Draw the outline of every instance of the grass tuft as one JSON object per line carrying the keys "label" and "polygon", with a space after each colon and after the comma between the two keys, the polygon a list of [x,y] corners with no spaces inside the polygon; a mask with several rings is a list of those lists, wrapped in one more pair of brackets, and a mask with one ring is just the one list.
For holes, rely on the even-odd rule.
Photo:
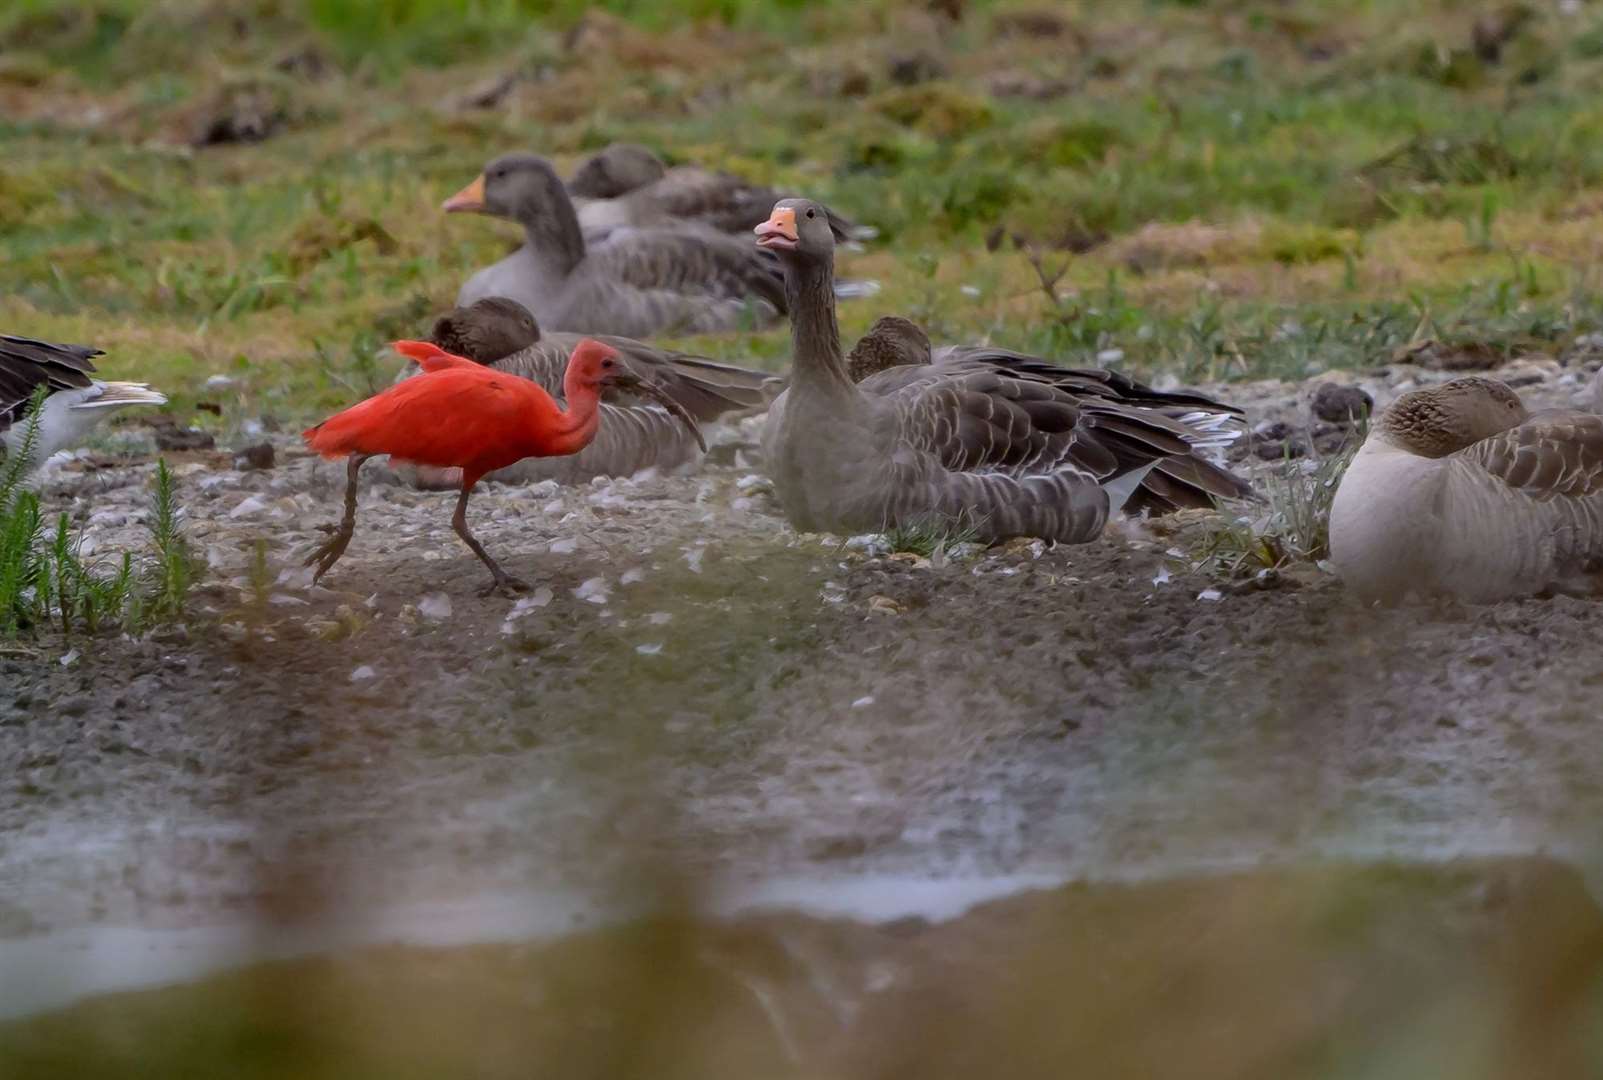
{"label": "grass tuft", "polygon": [[183,620],[197,567],[183,534],[171,474],[160,461],[152,503],[152,551],[149,570],[141,579],[132,552],[120,553],[109,575],[100,564],[88,562],[81,556],[81,538],[64,512],[50,529],[46,525],[38,495],[21,484],[25,465],[37,437],[37,408],[31,415],[20,452],[10,457],[0,478],[0,641],[55,629],[67,638],[80,631],[91,635],[111,631],[139,633],[159,623]]}
{"label": "grass tuft", "polygon": [[1286,461],[1282,469],[1263,478],[1258,485],[1265,498],[1264,510],[1256,517],[1221,517],[1217,526],[1206,534],[1198,554],[1204,568],[1231,578],[1245,576],[1262,569],[1277,569],[1293,563],[1315,563],[1329,556],[1329,512],[1342,476],[1365,437],[1367,425],[1357,427],[1341,451],[1313,461]]}

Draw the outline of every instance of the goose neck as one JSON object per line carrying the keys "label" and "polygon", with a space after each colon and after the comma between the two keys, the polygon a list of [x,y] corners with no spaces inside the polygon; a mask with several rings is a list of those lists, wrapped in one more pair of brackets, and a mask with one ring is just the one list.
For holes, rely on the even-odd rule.
{"label": "goose neck", "polygon": [[794,380],[798,388],[852,395],[857,391],[848,374],[841,349],[833,286],[833,269],[828,261],[787,264],[785,276],[793,345]]}

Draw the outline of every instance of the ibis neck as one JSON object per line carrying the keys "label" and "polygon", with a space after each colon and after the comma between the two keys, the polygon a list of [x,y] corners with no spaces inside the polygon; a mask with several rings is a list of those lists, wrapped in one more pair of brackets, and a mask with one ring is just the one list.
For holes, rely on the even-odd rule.
{"label": "ibis neck", "polygon": [[785,260],[784,269],[791,330],[795,385],[810,392],[841,396],[855,395],[856,389],[848,374],[842,354],[835,308],[832,259]]}
{"label": "ibis neck", "polygon": [[593,439],[599,426],[599,392],[595,386],[568,378],[564,382],[565,408],[560,410],[546,440],[550,448],[547,453],[552,456],[561,456],[574,453],[588,445]]}

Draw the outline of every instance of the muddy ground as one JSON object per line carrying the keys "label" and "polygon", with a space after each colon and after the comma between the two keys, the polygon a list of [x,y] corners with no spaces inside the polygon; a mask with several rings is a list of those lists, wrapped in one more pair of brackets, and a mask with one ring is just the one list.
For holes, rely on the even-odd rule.
{"label": "muddy ground", "polygon": [[[188,455],[177,467],[191,542],[209,564],[191,623],[140,639],[48,639],[5,648],[0,665],[0,930],[13,941],[102,926],[165,930],[252,920],[291,924],[383,909],[568,890],[629,902],[671,880],[708,894],[794,879],[830,887],[868,878],[1149,878],[1312,858],[1427,860],[1466,854],[1552,852],[1603,883],[1603,744],[1596,738],[1603,606],[1565,597],[1470,608],[1446,603],[1364,609],[1319,567],[1293,567],[1265,589],[1228,581],[1196,565],[1206,521],[1134,525],[1077,548],[1024,543],[928,558],[886,552],[870,541],[795,535],[781,522],[755,458],[755,420],[722,431],[712,460],[688,476],[645,476],[573,488],[487,486],[469,510],[481,541],[538,589],[520,602],[477,596],[485,574],[449,530],[451,495],[414,491],[373,469],[351,551],[317,589],[297,562],[336,513],[343,472],[278,437],[275,469],[239,471],[228,453]],[[82,520],[103,550],[140,542],[150,465],[92,469],[74,461],[47,474],[48,501]],[[1306,429],[1308,388],[1269,383],[1214,388],[1251,406],[1253,426],[1273,439],[1319,443]],[[1589,371],[1546,363],[1521,390],[1537,405],[1587,399]],[[1359,380],[1380,400],[1431,374],[1402,367]],[[1245,450],[1241,466],[1259,474],[1286,466],[1278,444]]]}

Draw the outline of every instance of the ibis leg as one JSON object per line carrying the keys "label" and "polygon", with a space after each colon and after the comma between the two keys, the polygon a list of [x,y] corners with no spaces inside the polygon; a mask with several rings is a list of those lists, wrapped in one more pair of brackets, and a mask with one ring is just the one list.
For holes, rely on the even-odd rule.
{"label": "ibis leg", "polygon": [[303,565],[317,564],[318,568],[314,574],[313,582],[314,586],[341,557],[351,540],[354,530],[358,485],[358,474],[361,466],[372,454],[352,453],[347,459],[347,485],[344,502],[344,514],[339,526],[325,525],[318,526],[321,530],[331,534],[330,538],[308,556]]}
{"label": "ibis leg", "polygon": [[469,530],[466,523],[465,512],[471,488],[464,488],[461,493],[452,520],[452,526],[454,530],[481,561],[485,564],[492,574],[492,584],[479,591],[482,597],[498,592],[506,593],[527,591],[529,587],[526,583],[507,574],[485,550]]}

